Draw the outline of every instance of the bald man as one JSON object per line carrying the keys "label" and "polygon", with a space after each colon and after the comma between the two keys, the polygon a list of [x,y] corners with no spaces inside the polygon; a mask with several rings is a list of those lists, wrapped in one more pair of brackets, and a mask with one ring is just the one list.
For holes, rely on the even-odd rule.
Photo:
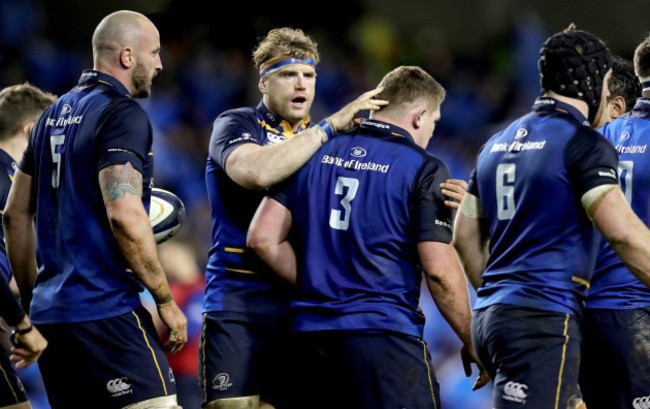
{"label": "bald man", "polygon": [[[9,259],[24,301],[32,298],[30,317],[49,342],[49,347],[38,361],[52,408],[177,408],[175,380],[162,348],[179,351],[187,340],[187,320],[174,301],[158,257],[148,216],[151,188],[153,184],[152,128],[146,113],[133,99],[150,96],[152,80],[161,69],[159,33],[153,23],[141,13],[119,11],[105,17],[98,25],[93,37],[94,69],[84,71],[76,87],[60,98],[38,118],[23,158],[16,172],[3,218]],[[161,320],[167,325],[169,335],[164,347],[158,337],[150,315],[141,305],[138,294],[145,286],[153,294]],[[37,250],[42,262],[38,271],[34,261]]]}

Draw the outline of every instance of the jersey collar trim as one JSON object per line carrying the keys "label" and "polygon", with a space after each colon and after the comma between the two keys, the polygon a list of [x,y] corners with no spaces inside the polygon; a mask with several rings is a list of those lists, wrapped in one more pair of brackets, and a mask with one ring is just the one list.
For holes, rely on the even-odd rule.
{"label": "jersey collar trim", "polygon": [[383,134],[404,137],[409,140],[413,141],[413,139],[409,132],[402,128],[392,124],[385,122],[373,119],[364,119],[360,125],[360,128],[368,131],[372,131]]}
{"label": "jersey collar trim", "polygon": [[646,112],[650,111],[650,98],[641,97],[637,99],[633,109],[636,111],[641,111]]}
{"label": "jersey collar trim", "polygon": [[572,106],[550,97],[538,97],[535,102],[532,109],[536,112],[560,112],[568,115],[572,117],[579,122],[585,125],[589,126],[589,123],[586,118],[579,110]]}
{"label": "jersey collar trim", "polygon": [[103,83],[113,87],[119,92],[130,98],[132,98],[129,92],[123,84],[118,80],[112,76],[95,70],[84,70],[78,82],[79,85],[95,83]]}
{"label": "jersey collar trim", "polygon": [[[286,132],[290,131],[291,135],[294,132],[291,130],[291,126],[288,122],[278,115],[272,112],[264,105],[263,101],[260,101],[256,109],[266,123],[273,128],[281,127]],[[310,116],[308,115],[303,121],[299,128],[299,132],[303,130],[308,128],[310,123]]]}

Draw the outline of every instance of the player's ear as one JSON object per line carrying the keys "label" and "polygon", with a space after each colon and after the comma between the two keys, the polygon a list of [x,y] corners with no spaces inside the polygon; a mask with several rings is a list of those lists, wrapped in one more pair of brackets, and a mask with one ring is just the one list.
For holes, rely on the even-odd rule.
{"label": "player's ear", "polygon": [[120,64],[125,68],[131,68],[135,62],[135,58],[132,47],[125,47],[120,50]]}
{"label": "player's ear", "polygon": [[23,126],[23,133],[29,137],[30,134],[35,124],[35,122],[31,122]]}
{"label": "player's ear", "polygon": [[422,108],[418,108],[417,110],[411,111],[413,112],[412,117],[412,124],[415,129],[419,129],[422,125],[424,120],[424,116],[426,112],[426,109]]}
{"label": "player's ear", "polygon": [[267,80],[268,76],[263,76],[265,77],[261,77],[258,84],[258,88],[262,94],[266,94],[267,92],[268,87],[267,84]]}
{"label": "player's ear", "polygon": [[611,107],[610,111],[610,115],[612,119],[615,119],[626,112],[626,106],[625,99],[621,96],[616,96],[610,101]]}

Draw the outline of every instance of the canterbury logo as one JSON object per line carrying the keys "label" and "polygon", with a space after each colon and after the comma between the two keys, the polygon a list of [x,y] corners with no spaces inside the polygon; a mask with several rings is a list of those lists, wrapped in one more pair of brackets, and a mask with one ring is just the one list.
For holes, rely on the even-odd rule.
{"label": "canterbury logo", "polygon": [[111,395],[113,397],[121,396],[133,392],[129,389],[131,388],[131,384],[127,383],[128,378],[123,377],[121,378],[113,379],[107,383],[106,387],[108,391]]}
{"label": "canterbury logo", "polygon": [[505,384],[503,398],[507,400],[519,403],[525,403],[527,397],[527,393],[528,387],[526,384],[514,382],[511,381]]}
{"label": "canterbury logo", "polygon": [[644,397],[638,397],[633,400],[632,404],[634,409],[650,409],[650,396],[646,396]]}

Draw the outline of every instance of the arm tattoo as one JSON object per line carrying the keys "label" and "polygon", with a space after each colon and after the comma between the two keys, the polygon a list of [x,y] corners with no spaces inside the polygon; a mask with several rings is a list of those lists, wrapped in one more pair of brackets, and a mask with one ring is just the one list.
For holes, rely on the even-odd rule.
{"label": "arm tattoo", "polygon": [[142,196],[142,175],[128,162],[124,165],[118,165],[110,166],[102,170],[102,176],[100,180],[100,185],[103,196],[113,201],[124,197],[128,194]]}

